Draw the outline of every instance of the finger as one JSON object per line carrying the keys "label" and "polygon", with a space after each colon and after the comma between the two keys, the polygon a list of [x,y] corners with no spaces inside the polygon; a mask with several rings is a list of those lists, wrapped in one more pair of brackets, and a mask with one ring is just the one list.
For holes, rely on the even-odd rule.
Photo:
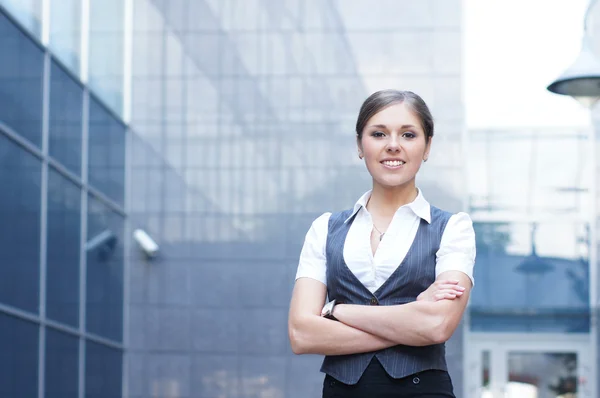
{"label": "finger", "polygon": [[459,292],[451,290],[444,290],[436,292],[434,296],[438,297],[442,297],[442,299],[452,298],[453,299],[457,297],[459,297],[463,295],[463,292]]}
{"label": "finger", "polygon": [[448,285],[446,284],[454,285],[458,285],[459,281],[457,280],[440,280],[433,283],[437,286],[442,285]]}
{"label": "finger", "polygon": [[449,284],[445,284],[437,286],[438,290],[448,290],[461,291],[461,292],[465,290],[465,288],[461,286]]}
{"label": "finger", "polygon": [[438,301],[446,299],[454,300],[457,296],[456,294],[450,293],[438,293],[434,295],[435,300]]}
{"label": "finger", "polygon": [[459,296],[463,294],[465,292],[461,291],[458,291],[454,289],[441,289],[437,291],[436,290],[436,294],[454,294]]}

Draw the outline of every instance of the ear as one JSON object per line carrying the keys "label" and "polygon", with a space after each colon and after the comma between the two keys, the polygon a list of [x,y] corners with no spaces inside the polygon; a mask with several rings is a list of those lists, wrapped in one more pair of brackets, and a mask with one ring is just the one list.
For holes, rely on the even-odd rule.
{"label": "ear", "polygon": [[363,148],[362,143],[357,133],[356,138],[357,141],[358,155],[361,160],[364,157],[363,152]]}
{"label": "ear", "polygon": [[431,148],[433,137],[429,137],[429,139],[425,148],[424,154],[423,157],[423,161],[427,161],[429,157],[429,155]]}

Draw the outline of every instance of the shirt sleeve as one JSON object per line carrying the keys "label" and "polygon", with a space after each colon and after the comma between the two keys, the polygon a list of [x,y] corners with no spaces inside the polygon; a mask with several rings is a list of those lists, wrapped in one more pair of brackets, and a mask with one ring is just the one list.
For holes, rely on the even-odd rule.
{"label": "shirt sleeve", "polygon": [[303,247],[301,252],[296,276],[296,280],[303,277],[311,278],[321,282],[326,285],[326,261],[325,248],[328,230],[328,224],[331,213],[324,213],[314,221],[306,235]]}
{"label": "shirt sleeve", "polygon": [[472,221],[468,214],[462,212],[452,215],[445,228],[437,254],[436,273],[436,277],[443,272],[453,270],[464,272],[471,280],[474,286],[473,270],[476,256],[476,249],[475,234]]}

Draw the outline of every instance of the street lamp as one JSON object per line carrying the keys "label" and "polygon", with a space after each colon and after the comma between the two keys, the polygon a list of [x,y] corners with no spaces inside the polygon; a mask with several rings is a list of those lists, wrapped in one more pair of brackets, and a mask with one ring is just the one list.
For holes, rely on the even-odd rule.
{"label": "street lamp", "polygon": [[[597,0],[590,0],[584,18],[584,28],[581,52],[573,64],[557,79],[546,88],[551,92],[562,95],[569,95],[588,107],[593,113],[593,108],[600,97],[600,63],[593,53],[591,48],[588,25],[589,15]],[[595,262],[595,254],[591,254],[589,273],[589,299],[591,307],[590,320],[592,325],[596,325],[597,313],[597,306],[598,266]],[[590,333],[591,341],[591,352],[598,353],[598,333],[597,326],[592,326]],[[592,151],[592,161],[593,171],[597,170],[595,155],[596,141],[596,135],[593,130],[589,133]],[[591,377],[591,385],[586,387],[594,392],[597,388],[597,381]],[[592,184],[591,196],[594,204],[596,196],[595,184]],[[597,226],[597,220],[594,216],[590,229],[595,230]],[[596,246],[596,239],[593,235],[592,246]],[[598,366],[593,363],[592,368],[595,372]],[[595,216],[598,211],[594,211]]]}
{"label": "street lamp", "polygon": [[570,96],[581,102],[589,107],[595,103],[600,97],[600,62],[593,53],[591,47],[588,26],[589,15],[593,7],[597,0],[590,0],[584,18],[584,28],[581,52],[575,61],[566,71],[547,87],[549,91],[557,94]]}

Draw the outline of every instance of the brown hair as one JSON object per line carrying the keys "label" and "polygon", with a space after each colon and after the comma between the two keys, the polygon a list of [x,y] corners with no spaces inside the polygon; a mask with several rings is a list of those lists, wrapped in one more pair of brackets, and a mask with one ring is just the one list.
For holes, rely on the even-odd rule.
{"label": "brown hair", "polygon": [[375,92],[365,100],[361,107],[356,125],[357,138],[360,142],[366,124],[370,118],[382,110],[392,105],[403,103],[407,105],[415,114],[419,119],[422,127],[425,133],[427,143],[434,134],[434,122],[430,110],[422,98],[413,92],[389,89]]}

